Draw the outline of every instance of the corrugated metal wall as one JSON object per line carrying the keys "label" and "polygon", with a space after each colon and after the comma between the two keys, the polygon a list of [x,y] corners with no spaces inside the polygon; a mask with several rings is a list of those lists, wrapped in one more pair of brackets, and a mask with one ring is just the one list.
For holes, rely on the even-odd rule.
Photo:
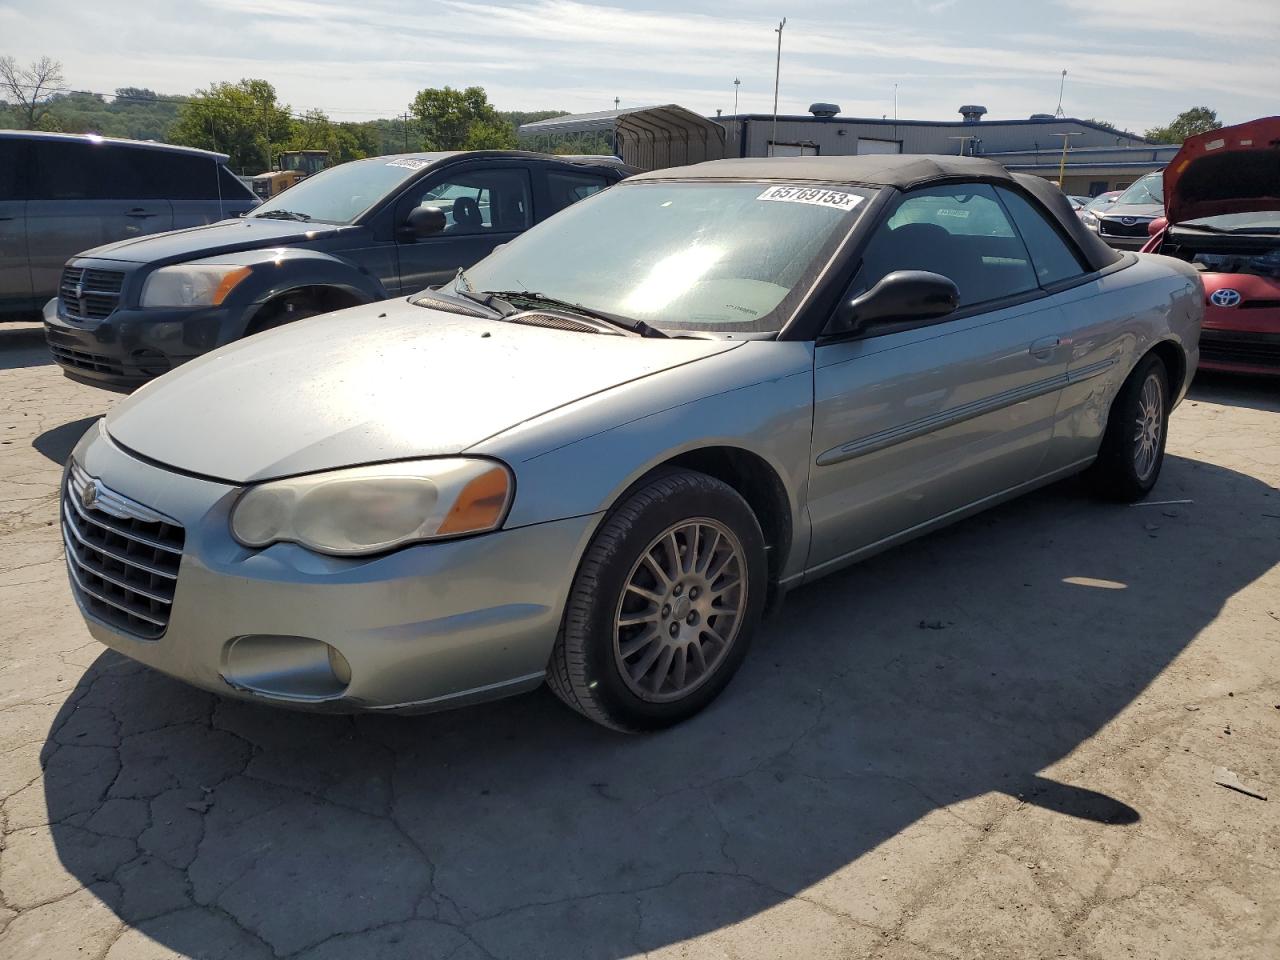
{"label": "corrugated metal wall", "polygon": [[[1048,153],[1061,149],[1062,138],[1053,134],[1072,133],[1071,149],[1090,147],[1116,147],[1117,134],[1066,120],[1044,121],[917,124],[832,119],[780,119],[777,124],[777,143],[815,144],[822,155],[852,155],[858,153],[859,138],[877,141],[876,147],[881,153],[883,141],[899,141],[903,153],[959,154],[961,136],[981,138],[976,151],[981,155],[1018,150],[1042,150]],[[752,118],[739,121],[746,140],[744,156],[767,156],[773,126],[771,118]],[[729,130],[728,154],[736,156],[740,141],[735,138],[740,125],[732,117],[719,121]]]}

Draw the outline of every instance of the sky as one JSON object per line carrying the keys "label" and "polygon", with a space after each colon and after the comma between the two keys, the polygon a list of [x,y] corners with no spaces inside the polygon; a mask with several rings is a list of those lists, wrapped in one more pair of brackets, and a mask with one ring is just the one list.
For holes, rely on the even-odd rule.
{"label": "sky", "polygon": [[166,93],[187,93],[217,80],[268,79],[295,112],[320,107],[338,121],[394,116],[424,87],[482,85],[498,109],[587,111],[663,103],[677,103],[707,115],[733,112],[736,77],[740,112],[771,113],[778,20],[784,16],[779,112],[803,113],[814,100],[836,102],[845,116],[893,116],[895,83],[899,118],[954,119],[961,103],[984,104],[993,120],[1056,111],[1062,69],[1067,71],[1062,107],[1068,116],[1102,119],[1138,132],[1168,121],[1189,106],[1209,105],[1229,124],[1280,111],[1280,0],[845,0],[683,3],[676,0],[519,0],[35,0],[0,0],[0,53],[25,62],[46,54],[61,61],[68,88],[108,93],[125,85]]}

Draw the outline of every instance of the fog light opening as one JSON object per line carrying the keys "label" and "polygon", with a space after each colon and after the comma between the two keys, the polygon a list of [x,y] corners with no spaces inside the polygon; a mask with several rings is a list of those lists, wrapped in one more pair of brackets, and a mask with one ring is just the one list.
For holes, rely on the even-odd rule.
{"label": "fog light opening", "polygon": [[336,680],[345,688],[351,683],[351,669],[349,663],[339,650],[330,645],[326,645],[328,657],[329,666]]}
{"label": "fog light opening", "polygon": [[299,701],[323,701],[342,698],[351,682],[352,672],[349,661],[333,646],[314,638],[268,635],[248,635],[231,639],[223,649],[222,678],[231,686],[270,698]]}

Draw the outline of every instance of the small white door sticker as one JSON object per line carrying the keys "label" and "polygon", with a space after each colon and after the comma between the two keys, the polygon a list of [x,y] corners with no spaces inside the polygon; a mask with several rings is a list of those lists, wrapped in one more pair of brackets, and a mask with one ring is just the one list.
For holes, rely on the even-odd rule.
{"label": "small white door sticker", "polygon": [[779,185],[765,190],[757,199],[763,201],[774,201],[809,204],[847,211],[853,210],[864,198],[860,195],[826,188],[788,185]]}

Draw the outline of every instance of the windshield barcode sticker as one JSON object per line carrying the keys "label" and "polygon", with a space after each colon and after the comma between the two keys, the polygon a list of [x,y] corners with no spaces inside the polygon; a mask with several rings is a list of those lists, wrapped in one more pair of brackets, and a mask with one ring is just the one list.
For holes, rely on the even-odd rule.
{"label": "windshield barcode sticker", "polygon": [[416,158],[401,158],[385,163],[389,167],[398,167],[413,170],[417,170],[422,169],[430,165],[431,161],[426,159]]}
{"label": "windshield barcode sticker", "polygon": [[799,203],[822,206],[847,211],[854,209],[864,198],[859,195],[851,193],[823,188],[796,186],[774,186],[763,192],[757,199],[764,201],[774,201]]}

